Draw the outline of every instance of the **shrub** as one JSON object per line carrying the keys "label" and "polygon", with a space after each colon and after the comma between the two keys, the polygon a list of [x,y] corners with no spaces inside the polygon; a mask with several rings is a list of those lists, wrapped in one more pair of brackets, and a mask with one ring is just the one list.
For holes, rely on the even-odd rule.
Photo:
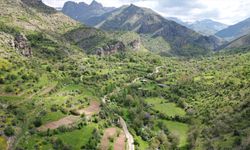
{"label": "shrub", "polygon": [[0,84],[4,84],[4,78],[2,77],[0,77]]}
{"label": "shrub", "polygon": [[4,134],[7,136],[13,136],[15,133],[15,131],[13,127],[9,126],[7,126],[4,130]]}
{"label": "shrub", "polygon": [[6,86],[5,91],[5,92],[9,93],[14,92],[14,88],[10,86]]}
{"label": "shrub", "polygon": [[8,76],[7,74],[6,80],[13,81],[17,79],[17,75],[13,74],[9,74]]}
{"label": "shrub", "polygon": [[36,127],[38,127],[42,125],[42,122],[40,117],[36,117],[33,123],[35,126]]}

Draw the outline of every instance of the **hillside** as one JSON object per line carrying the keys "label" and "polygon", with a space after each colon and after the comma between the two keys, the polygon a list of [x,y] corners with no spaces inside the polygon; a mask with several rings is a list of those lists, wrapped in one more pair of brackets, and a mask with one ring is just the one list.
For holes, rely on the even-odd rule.
{"label": "hillside", "polygon": [[246,48],[250,46],[250,34],[246,35],[245,35],[233,41],[228,44],[227,44],[225,48]]}
{"label": "hillside", "polygon": [[163,37],[171,46],[173,53],[180,55],[193,55],[204,54],[211,50],[215,49],[220,45],[220,41],[214,37],[210,36],[210,37],[203,36],[185,27],[178,24],[173,21],[167,20],[151,10],[146,8],[141,8],[134,5],[124,6],[109,13],[107,13],[99,17],[94,17],[89,19],[92,21],[92,25],[98,28],[106,30],[115,30],[132,31],[136,32],[140,34],[147,34],[153,37]]}
{"label": "hillside", "polygon": [[249,33],[250,33],[250,18],[247,19],[242,21],[234,25],[230,26],[227,28],[220,31],[216,33],[216,35],[229,41],[233,40]]}
{"label": "hillside", "polygon": [[102,15],[103,14],[111,11],[115,9],[116,8],[110,7],[103,7],[102,4],[99,3],[94,0],[93,0],[91,4],[89,4],[89,5],[83,2],[77,3],[70,1],[66,2],[63,7],[62,10],[62,11],[65,15],[69,16],[74,19],[78,21],[83,23],[84,24],[88,25],[90,24],[88,20],[89,18]]}

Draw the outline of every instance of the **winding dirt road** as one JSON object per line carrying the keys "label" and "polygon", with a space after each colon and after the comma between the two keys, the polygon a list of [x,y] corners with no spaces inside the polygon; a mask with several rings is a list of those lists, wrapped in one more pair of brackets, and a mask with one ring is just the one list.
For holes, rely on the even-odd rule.
{"label": "winding dirt road", "polygon": [[126,123],[122,117],[120,115],[119,120],[119,121],[122,127],[124,132],[127,139],[127,150],[134,150],[135,149],[134,146],[134,140],[132,135],[128,130]]}

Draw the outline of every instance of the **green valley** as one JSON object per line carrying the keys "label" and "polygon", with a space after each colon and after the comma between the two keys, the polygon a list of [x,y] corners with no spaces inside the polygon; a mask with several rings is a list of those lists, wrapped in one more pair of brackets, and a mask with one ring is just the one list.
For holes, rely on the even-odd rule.
{"label": "green valley", "polygon": [[[48,6],[39,0],[0,0],[0,119],[0,150],[81,150],[115,150],[119,149],[126,150],[187,150],[191,149],[198,150],[208,149],[221,150],[227,149],[246,150],[250,148],[250,48],[246,43],[243,47],[222,45],[225,49],[218,51],[209,50],[205,52],[196,45],[199,41],[213,43],[206,38],[191,30],[179,27],[185,31],[185,38],[195,38],[194,47],[182,41],[180,32],[175,40],[165,41],[166,37],[159,36],[155,37],[148,34],[143,34],[129,30],[111,30],[107,31],[83,25]],[[173,45],[177,46],[178,42],[182,43],[177,48],[188,47],[178,55],[177,49],[171,49]],[[136,11],[144,11],[136,6],[126,6]],[[233,45],[241,45],[238,38]],[[110,25],[107,20],[104,25]]]}

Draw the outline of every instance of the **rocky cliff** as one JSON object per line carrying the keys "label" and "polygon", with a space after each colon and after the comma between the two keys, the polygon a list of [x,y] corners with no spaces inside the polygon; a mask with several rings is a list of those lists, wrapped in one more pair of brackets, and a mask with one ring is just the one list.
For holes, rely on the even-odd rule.
{"label": "rocky cliff", "polygon": [[115,9],[116,8],[110,7],[105,7],[101,4],[97,2],[95,0],[90,4],[89,5],[83,2],[78,3],[70,1],[66,2],[62,10],[63,13],[80,22],[88,25],[90,24],[88,20],[90,18],[95,16],[99,16],[103,14],[111,11]]}

